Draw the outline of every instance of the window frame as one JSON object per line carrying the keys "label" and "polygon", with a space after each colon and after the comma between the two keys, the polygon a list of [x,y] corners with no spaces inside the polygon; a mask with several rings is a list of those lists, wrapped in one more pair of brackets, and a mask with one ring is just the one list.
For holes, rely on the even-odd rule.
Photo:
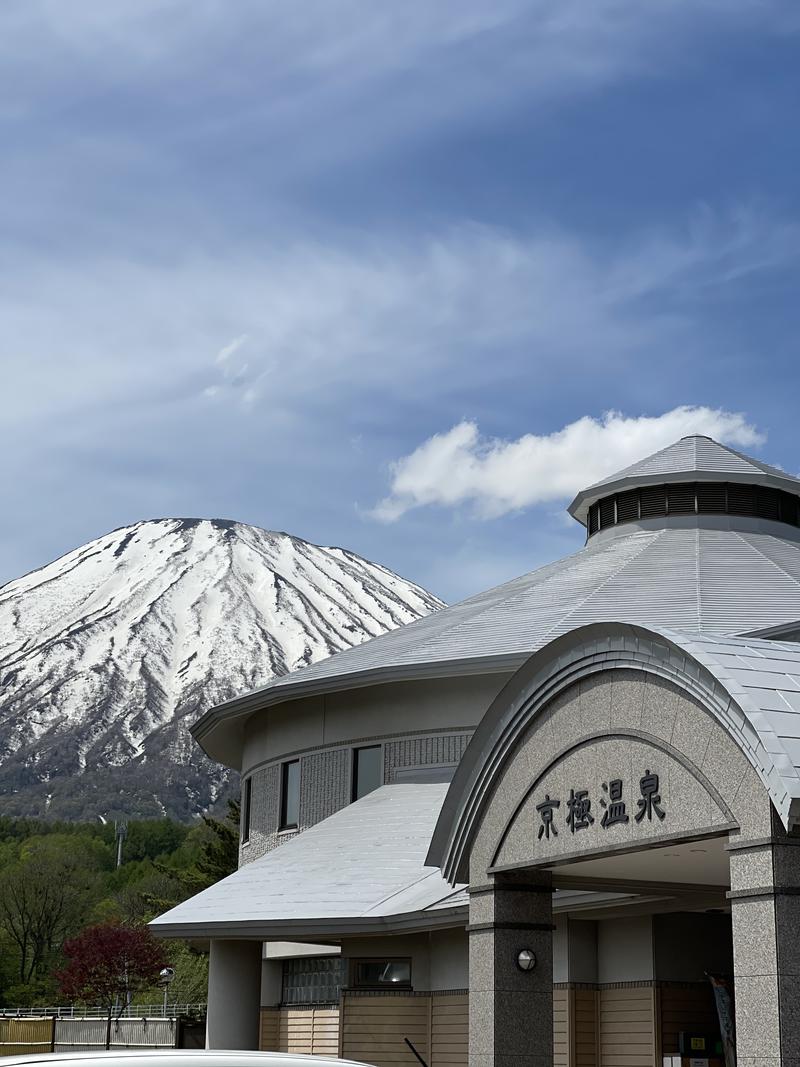
{"label": "window frame", "polygon": [[[299,829],[300,805],[300,757],[281,763],[280,780],[279,814],[278,831],[280,833],[293,831]],[[297,792],[296,802],[297,812],[297,820],[293,822],[288,822],[288,807],[287,803],[288,793],[289,767],[297,766],[297,782],[296,786]]]}
{"label": "window frame", "polygon": [[[351,957],[348,963],[348,988],[355,990],[364,990],[383,991],[391,989],[404,990],[413,990],[413,960],[411,956],[378,956],[374,957]],[[386,965],[399,963],[408,965],[409,981],[388,983],[358,983],[356,979],[359,965],[375,963]]]}
{"label": "window frame", "polygon": [[[383,751],[384,747],[381,742],[370,744],[353,746],[351,750],[350,769],[350,802],[352,803],[369,794],[365,792],[360,798],[357,794],[358,777],[357,773],[358,763],[358,755],[361,751],[370,750],[378,750],[379,754],[379,767],[380,767],[378,784],[374,788],[380,788],[384,783]],[[369,790],[370,793],[375,790]]]}

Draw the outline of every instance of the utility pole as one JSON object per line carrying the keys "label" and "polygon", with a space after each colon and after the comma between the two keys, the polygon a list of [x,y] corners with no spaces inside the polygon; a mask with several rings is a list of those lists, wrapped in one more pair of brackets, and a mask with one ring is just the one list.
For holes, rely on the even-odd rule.
{"label": "utility pole", "polygon": [[124,822],[119,822],[115,821],[115,834],[117,846],[116,867],[119,868],[122,863],[123,842],[127,836],[127,824]]}

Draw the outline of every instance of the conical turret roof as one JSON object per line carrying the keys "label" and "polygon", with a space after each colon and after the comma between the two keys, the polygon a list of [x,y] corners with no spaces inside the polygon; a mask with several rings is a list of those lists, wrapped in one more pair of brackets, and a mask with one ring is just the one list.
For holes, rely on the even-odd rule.
{"label": "conical turret roof", "polygon": [[[800,529],[780,522],[765,522],[753,516],[692,514],[674,521],[668,515],[645,526],[616,525],[610,537],[592,537],[577,553],[371,640],[271,682],[268,686],[207,712],[192,729],[193,735],[214,758],[224,758],[212,735],[225,737],[225,722],[266,706],[299,697],[391,681],[516,669],[530,654],[556,637],[588,623],[611,620],[706,634],[745,634],[777,627],[800,631]],[[800,481],[707,438],[693,437],[684,439],[578,495],[573,510],[624,487],[678,481],[726,481],[778,487],[800,497]]]}
{"label": "conical turret roof", "polygon": [[691,434],[612,475],[580,491],[567,509],[573,517],[585,525],[589,509],[598,499],[639,486],[694,481],[719,481],[768,486],[800,495],[800,480],[775,467],[741,453],[706,436]]}

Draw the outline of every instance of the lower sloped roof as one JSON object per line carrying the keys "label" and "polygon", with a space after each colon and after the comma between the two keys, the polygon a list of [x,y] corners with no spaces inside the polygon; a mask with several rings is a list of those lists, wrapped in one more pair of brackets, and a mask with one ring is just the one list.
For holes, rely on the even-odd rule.
{"label": "lower sloped roof", "polygon": [[425,866],[425,856],[448,787],[446,783],[407,783],[386,785],[350,805],[152,921],[152,932],[166,937],[301,937],[378,931],[390,922],[392,928],[422,929],[451,925],[456,914],[460,924],[466,900],[462,887],[451,888],[436,867]]}

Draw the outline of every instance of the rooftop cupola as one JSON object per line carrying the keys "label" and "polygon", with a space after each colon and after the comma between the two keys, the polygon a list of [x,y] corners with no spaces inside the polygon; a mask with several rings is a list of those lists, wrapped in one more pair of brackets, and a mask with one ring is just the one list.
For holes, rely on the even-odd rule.
{"label": "rooftop cupola", "polygon": [[644,522],[649,526],[659,519],[681,516],[704,515],[749,517],[799,527],[800,523],[800,481],[777,468],[738,452],[706,436],[688,436],[617,473],[579,492],[569,507],[569,513],[587,528],[589,538],[602,530],[623,524]]}

